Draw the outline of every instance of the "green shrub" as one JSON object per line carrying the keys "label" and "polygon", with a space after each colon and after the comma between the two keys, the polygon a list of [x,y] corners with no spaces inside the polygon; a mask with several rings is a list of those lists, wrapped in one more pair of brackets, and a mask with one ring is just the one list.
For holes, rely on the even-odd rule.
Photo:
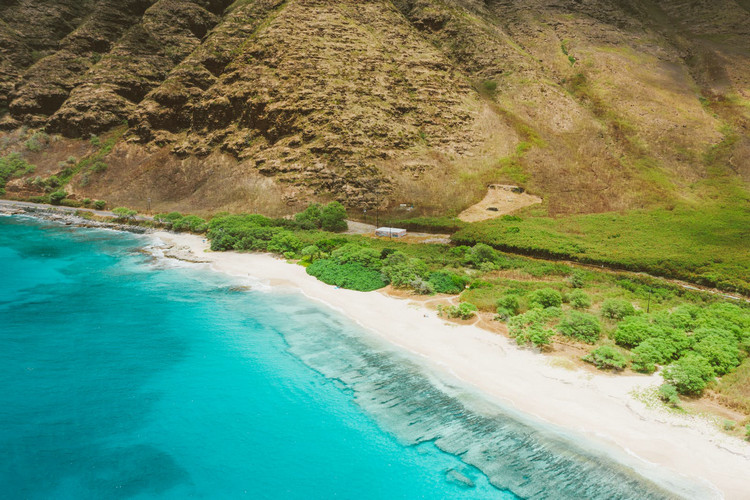
{"label": "green shrub", "polygon": [[322,210],[320,217],[321,229],[325,231],[336,232],[346,231],[348,227],[346,220],[347,215],[346,210],[340,203],[334,201],[325,206]]}
{"label": "green shrub", "polygon": [[374,269],[382,268],[381,253],[374,249],[357,243],[348,243],[333,251],[330,258],[335,261],[341,264],[350,263],[357,263],[366,267]]}
{"label": "green shrub", "polygon": [[322,208],[320,204],[315,203],[310,205],[302,212],[296,214],[294,218],[301,228],[306,230],[321,229],[321,224]]}
{"label": "green shrub", "polygon": [[129,220],[133,218],[137,213],[137,212],[126,207],[117,207],[112,210],[112,212],[116,217],[116,219],[121,220]]}
{"label": "green shrub", "polygon": [[478,267],[483,263],[493,263],[497,258],[497,253],[491,246],[481,243],[479,243],[472,247],[467,253],[468,264]]}
{"label": "green shrub", "polygon": [[681,404],[676,387],[670,384],[662,384],[659,388],[659,398],[664,402],[673,407],[677,407]]}
{"label": "green shrub", "polygon": [[415,258],[411,258],[402,252],[398,251],[391,254],[386,258],[383,266],[382,271],[388,278],[393,286],[398,287],[402,287],[406,286],[417,279],[425,279],[428,274],[428,269],[426,265],[422,260]]}
{"label": "green shrub", "polygon": [[709,361],[699,354],[690,352],[675,362],[666,367],[663,372],[664,380],[675,387],[680,394],[693,395],[701,395],[709,381],[713,380],[715,374],[714,370]]}
{"label": "green shrub", "polygon": [[663,338],[652,337],[645,340],[632,350],[633,354],[632,366],[634,370],[644,373],[652,373],[656,371],[656,364],[662,365],[671,362],[676,353],[676,349],[670,342]]}
{"label": "green shrub", "polygon": [[103,210],[106,206],[106,201],[102,200],[96,200],[95,202],[94,200],[94,205],[95,209],[99,210]]}
{"label": "green shrub", "polygon": [[476,306],[467,302],[463,302],[456,306],[438,307],[438,312],[440,316],[444,315],[450,318],[458,318],[463,320],[467,320],[473,317],[477,310]]}
{"label": "green shrub", "polygon": [[190,231],[196,233],[204,233],[208,228],[207,222],[203,219],[194,215],[189,215],[172,220],[172,229],[176,231]]}
{"label": "green shrub", "polygon": [[711,365],[719,376],[726,374],[740,364],[739,353],[735,338],[714,334],[704,337],[693,346],[693,350],[705,358]]}
{"label": "green shrub", "polygon": [[505,319],[514,316],[518,314],[520,310],[520,304],[517,296],[513,295],[506,295],[497,300],[496,305],[496,309],[497,313],[500,318]]}
{"label": "green shrub", "polygon": [[98,173],[106,171],[108,169],[108,165],[103,161],[102,160],[98,160],[93,163],[89,169],[90,171],[94,173]]}
{"label": "green shrub", "polygon": [[361,291],[370,291],[380,289],[388,284],[381,273],[375,270],[367,268],[359,264],[355,263],[339,264],[333,261],[326,259],[319,259],[306,268],[307,273],[330,285],[335,285],[344,288]]}
{"label": "green shrub", "polygon": [[660,328],[652,324],[646,316],[631,316],[626,318],[618,324],[613,336],[615,342],[619,345],[632,348],[637,346],[651,336],[657,333]]}
{"label": "green shrub", "polygon": [[447,271],[440,270],[432,273],[429,276],[429,281],[435,292],[446,294],[457,294],[463,291],[467,283],[467,279]]}
{"label": "green shrub", "polygon": [[745,427],[746,436],[745,436],[748,441],[750,441],[750,424],[747,424]]}
{"label": "green shrub", "polygon": [[593,315],[576,311],[570,311],[561,321],[558,326],[558,331],[564,335],[588,343],[593,344],[600,338],[601,326],[598,319]]}
{"label": "green shrub", "polygon": [[17,153],[12,153],[0,158],[0,188],[4,188],[11,178],[28,174],[33,173],[36,167],[25,160]]}
{"label": "green shrub", "polygon": [[560,307],[562,304],[562,296],[559,291],[549,288],[544,288],[533,291],[528,297],[530,307],[539,307],[543,308],[554,307]]}
{"label": "green shrub", "polygon": [[628,316],[631,316],[635,314],[635,309],[631,302],[621,299],[606,299],[601,306],[601,312],[603,316],[611,319],[620,320]]}
{"label": "green shrub", "polygon": [[303,244],[295,235],[287,231],[282,231],[272,236],[267,245],[267,251],[284,255],[288,253],[292,255],[292,256],[302,248]]}
{"label": "green shrub", "polygon": [[67,193],[64,189],[60,189],[60,190],[55,191],[50,194],[50,203],[54,205],[58,205],[67,197]]}
{"label": "green shrub", "polygon": [[732,431],[734,430],[736,426],[736,422],[735,422],[731,420],[724,420],[723,425],[723,429],[728,432]]}
{"label": "green shrub", "polygon": [[598,369],[605,369],[622,370],[626,368],[627,364],[627,358],[625,354],[616,348],[610,345],[602,345],[594,350],[590,353],[582,358],[585,362],[593,363]]}
{"label": "green shrub", "polygon": [[569,282],[572,288],[583,288],[585,285],[585,280],[586,274],[582,271],[578,270],[573,272],[569,278]]}
{"label": "green shrub", "polygon": [[56,176],[55,175],[51,175],[44,181],[44,185],[46,189],[48,192],[62,185],[62,181]]}
{"label": "green shrub", "polygon": [[577,289],[571,292],[568,296],[568,300],[573,307],[577,309],[588,309],[591,305],[591,300],[590,296],[581,290]]}
{"label": "green shrub", "polygon": [[508,328],[510,336],[516,339],[518,345],[532,344],[538,347],[542,347],[551,344],[551,340],[554,335],[554,331],[546,326],[552,318],[551,312],[554,308],[543,310],[539,310],[535,309],[509,319],[508,324]]}
{"label": "green shrub", "polygon": [[435,293],[434,287],[432,285],[429,281],[426,281],[421,278],[417,278],[408,284],[417,294],[424,295],[430,295]]}
{"label": "green shrub", "polygon": [[87,207],[87,206],[91,205],[92,201],[90,198],[83,198],[81,202],[83,205],[83,206]]}
{"label": "green shrub", "polygon": [[316,245],[309,245],[301,249],[300,254],[309,262],[314,262],[315,259],[319,257],[321,253],[320,248]]}

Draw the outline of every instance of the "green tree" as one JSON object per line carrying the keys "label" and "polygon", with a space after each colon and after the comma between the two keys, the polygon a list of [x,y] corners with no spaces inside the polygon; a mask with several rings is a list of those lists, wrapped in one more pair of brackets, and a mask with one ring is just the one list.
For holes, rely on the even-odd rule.
{"label": "green tree", "polygon": [[347,230],[348,226],[346,220],[347,215],[346,210],[339,202],[334,201],[325,206],[322,210],[320,215],[321,229],[332,232],[342,232]]}
{"label": "green tree", "polygon": [[713,380],[715,374],[714,370],[709,361],[699,354],[690,352],[675,362],[666,367],[663,372],[663,377],[666,382],[674,386],[680,394],[693,395],[701,395],[709,381]]}

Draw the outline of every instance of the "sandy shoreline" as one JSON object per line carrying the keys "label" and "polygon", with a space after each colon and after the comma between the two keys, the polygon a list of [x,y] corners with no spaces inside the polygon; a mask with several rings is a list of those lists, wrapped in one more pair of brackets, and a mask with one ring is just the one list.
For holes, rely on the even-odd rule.
{"label": "sandy shoreline", "polygon": [[[510,404],[522,412],[581,435],[610,450],[618,450],[642,474],[672,488],[683,488],[681,494],[691,498],[750,499],[750,445],[720,432],[715,425],[700,417],[678,415],[659,409],[652,409],[631,394],[660,383],[660,377],[612,376],[556,367],[549,358],[518,348],[505,337],[471,326],[448,324],[429,311],[406,300],[389,297],[377,292],[364,293],[335,288],[310,277],[301,266],[292,265],[268,255],[227,252],[206,252],[208,245],[201,236],[158,232],[153,235],[170,247],[165,255],[209,264],[214,270],[236,276],[255,278],[274,286],[288,286],[341,312],[388,341],[424,358],[427,364],[443,369],[489,396]],[[692,490],[690,483],[699,483],[704,486]]]}

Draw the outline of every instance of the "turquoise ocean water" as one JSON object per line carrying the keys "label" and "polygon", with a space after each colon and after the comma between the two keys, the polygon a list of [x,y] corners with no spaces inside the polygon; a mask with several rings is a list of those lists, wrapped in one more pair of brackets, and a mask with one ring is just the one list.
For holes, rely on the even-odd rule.
{"label": "turquoise ocean water", "polygon": [[295,293],[270,292],[196,266],[174,266],[141,251],[150,241],[144,237],[103,230],[76,229],[21,217],[0,217],[0,472],[1,498],[281,498],[285,499],[550,498],[663,498],[671,495],[603,455],[579,447],[570,440],[478,398],[465,389],[429,375],[411,358],[384,345],[349,320]]}

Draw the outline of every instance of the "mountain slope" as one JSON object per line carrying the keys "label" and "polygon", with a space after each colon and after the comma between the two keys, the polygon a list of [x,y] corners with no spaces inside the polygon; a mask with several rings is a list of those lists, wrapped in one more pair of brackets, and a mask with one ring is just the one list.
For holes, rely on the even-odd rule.
{"label": "mountain slope", "polygon": [[[95,172],[77,166],[66,189],[76,195],[101,198],[143,209],[150,197],[156,207],[212,211],[220,209],[289,212],[312,197],[336,198],[354,208],[413,204],[419,214],[454,214],[482,198],[489,183],[515,183],[544,198],[546,212],[553,215],[697,204],[729,195],[745,196],[750,178],[750,7],[745,1],[621,0],[584,1],[418,0],[327,1],[323,0],[215,0],[41,1],[19,0],[0,6],[0,124],[5,131],[1,154],[19,150],[38,166],[41,177],[57,173],[71,151],[102,156],[109,168]],[[23,148],[33,129],[63,136],[40,153]],[[84,141],[91,133],[113,138],[113,148],[104,155]],[[16,180],[8,185],[8,195],[30,195],[34,186]]]}

